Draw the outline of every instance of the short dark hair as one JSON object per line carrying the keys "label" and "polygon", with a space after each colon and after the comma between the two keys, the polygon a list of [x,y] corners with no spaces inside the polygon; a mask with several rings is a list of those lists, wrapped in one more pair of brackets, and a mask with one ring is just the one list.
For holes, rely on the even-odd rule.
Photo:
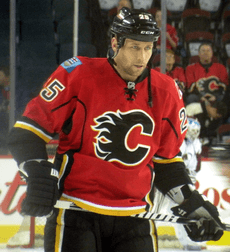
{"label": "short dark hair", "polygon": [[199,53],[201,47],[205,45],[210,46],[213,51],[213,47],[212,43],[208,42],[202,42],[199,47],[198,50]]}
{"label": "short dark hair", "polygon": [[169,53],[175,56],[175,52],[174,51],[170,49],[166,49],[166,53]]}

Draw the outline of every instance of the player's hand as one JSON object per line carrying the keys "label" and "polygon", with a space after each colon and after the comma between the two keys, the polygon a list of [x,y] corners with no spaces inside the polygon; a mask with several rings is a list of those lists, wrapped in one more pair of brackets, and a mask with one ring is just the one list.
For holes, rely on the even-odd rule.
{"label": "player's hand", "polygon": [[185,217],[198,220],[198,222],[190,224],[185,226],[185,228],[191,240],[198,241],[219,240],[223,234],[224,227],[221,222],[217,208],[206,199],[203,198],[206,197],[198,193],[198,191],[194,190],[189,198],[182,203],[178,206],[171,208],[174,215],[182,217]]}
{"label": "player's hand", "polygon": [[54,169],[53,164],[45,160],[40,162],[34,161],[29,161],[24,164],[22,171],[23,175],[27,182],[27,188],[26,197],[22,203],[21,208],[21,213],[26,215],[37,216],[44,216],[49,214],[52,210],[58,198],[58,188],[57,184],[58,180],[58,171]]}
{"label": "player's hand", "polygon": [[201,219],[194,223],[188,225],[184,225],[184,227],[190,239],[197,242],[214,240],[215,241],[219,240],[222,236],[223,235],[223,231],[217,228],[214,220],[210,220],[202,218]]}

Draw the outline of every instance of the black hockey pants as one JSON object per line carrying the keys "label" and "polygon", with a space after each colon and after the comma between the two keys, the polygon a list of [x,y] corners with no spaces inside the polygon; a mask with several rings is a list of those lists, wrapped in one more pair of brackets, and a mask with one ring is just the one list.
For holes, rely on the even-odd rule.
{"label": "black hockey pants", "polygon": [[45,252],[158,252],[157,237],[155,225],[152,221],[130,217],[124,217],[101,215],[89,212],[70,210],[62,210],[55,209],[53,214],[47,221],[45,229]]}

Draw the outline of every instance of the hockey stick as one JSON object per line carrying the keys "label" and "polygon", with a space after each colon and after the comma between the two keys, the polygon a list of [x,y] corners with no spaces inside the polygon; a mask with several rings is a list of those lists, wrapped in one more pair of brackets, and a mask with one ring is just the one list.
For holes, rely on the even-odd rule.
{"label": "hockey stick", "polygon": [[[184,224],[189,224],[197,222],[199,220],[184,218],[186,217],[180,217],[172,215],[164,214],[155,213],[151,213],[145,212],[146,213],[136,214],[138,215],[133,215],[133,217],[143,218],[148,219],[152,219],[155,221],[160,221],[173,223]],[[224,232],[225,231],[230,231],[230,224],[222,223]]]}
{"label": "hockey stick", "polygon": [[[143,213],[130,216],[133,217],[140,218],[151,219],[155,221],[158,221],[174,223],[183,224],[188,224],[197,222],[197,220],[180,217],[172,215],[156,213],[151,213],[145,212]],[[54,207],[56,208],[65,209],[71,209],[73,210],[86,211],[78,207],[72,202],[66,201],[61,201],[59,199]],[[225,231],[230,231],[230,224],[228,224],[222,223],[223,226]]]}

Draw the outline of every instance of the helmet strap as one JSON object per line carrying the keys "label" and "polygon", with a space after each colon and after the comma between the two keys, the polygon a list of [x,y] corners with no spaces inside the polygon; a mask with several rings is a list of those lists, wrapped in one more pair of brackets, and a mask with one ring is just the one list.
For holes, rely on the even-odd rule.
{"label": "helmet strap", "polygon": [[[109,58],[114,59],[117,55],[120,49],[124,44],[125,40],[125,37],[120,35],[117,35],[116,40],[117,38],[117,48],[116,52],[112,53],[114,54],[112,56],[110,50],[111,50],[111,46],[110,46],[107,54],[107,58]],[[115,65],[117,64],[113,61],[114,63],[112,64],[116,64]]]}

